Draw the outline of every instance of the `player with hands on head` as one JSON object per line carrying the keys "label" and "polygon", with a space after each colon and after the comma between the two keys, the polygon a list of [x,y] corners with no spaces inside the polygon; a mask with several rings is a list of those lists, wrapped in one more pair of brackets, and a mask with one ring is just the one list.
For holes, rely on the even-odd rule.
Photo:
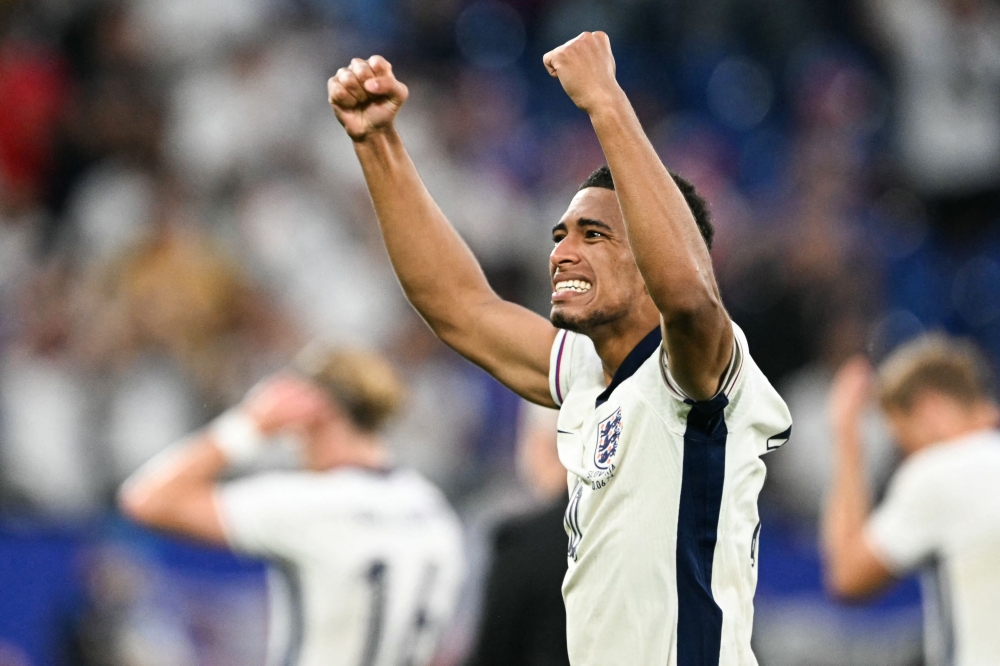
{"label": "player with hands on head", "polygon": [[[966,665],[995,663],[1000,651],[1000,604],[1000,483],[1000,434],[997,430],[1000,417],[988,363],[971,343],[931,333],[901,346],[875,371],[863,356],[849,360],[837,373],[828,399],[835,446],[834,476],[822,523],[825,581],[832,595],[855,600],[875,593],[900,576],[918,569],[924,573],[926,663]],[[882,504],[873,511],[863,458],[862,419],[875,394],[904,460],[893,476]]]}
{"label": "player with hands on head", "polygon": [[[456,603],[463,567],[461,531],[457,518],[439,490],[415,472],[395,468],[378,432],[399,406],[404,389],[389,364],[371,352],[310,348],[298,359],[299,370],[272,376],[250,391],[242,402],[202,429],[151,460],[123,484],[118,503],[127,517],[151,527],[262,558],[268,562],[271,597],[268,663],[298,666],[428,664]],[[222,476],[253,461],[269,443],[285,435],[299,442],[304,470],[259,473],[223,483]]]}
{"label": "player with hands on head", "polygon": [[665,169],[615,78],[615,63],[606,34],[586,32],[546,55],[542,63],[590,118],[608,161],[584,182],[553,229],[549,271],[553,290],[549,319],[496,296],[477,261],[426,190],[392,122],[409,95],[384,58],[355,59],[328,81],[329,99],[336,116],[351,138],[368,186],[388,254],[406,297],[441,339],[518,394],[537,404],[560,408],[557,449],[568,474],[570,499],[566,514],[568,568],[563,587],[570,661],[576,666],[616,663],[680,665],[754,663],[750,643],[759,523],[756,500],[765,475],[761,455],[786,442],[792,425],[786,406],[751,359],[745,337],[723,308],[709,252],[713,233],[707,206],[689,182]]}

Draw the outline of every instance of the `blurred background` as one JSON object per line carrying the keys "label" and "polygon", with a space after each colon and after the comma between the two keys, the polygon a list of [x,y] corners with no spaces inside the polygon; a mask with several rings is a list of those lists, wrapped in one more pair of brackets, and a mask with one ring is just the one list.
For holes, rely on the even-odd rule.
{"label": "blurred background", "polygon": [[[467,525],[471,575],[461,611],[443,646],[440,665],[461,664],[475,638],[489,531],[500,519],[539,502],[514,473],[520,400],[437,342],[405,303],[386,259],[352,147],[327,106],[325,80],[352,57],[383,53],[412,92],[399,128],[431,192],[474,250],[499,294],[547,314],[550,231],[578,185],[603,159],[591,127],[541,66],[541,54],[586,29],[611,35],[621,81],[664,162],[691,180],[710,201],[718,231],[714,258],[725,301],[761,367],[791,406],[796,428],[790,445],[767,458],[755,641],[761,665],[920,664],[921,600],[914,581],[905,581],[871,605],[851,607],[826,600],[820,582],[815,526],[833,459],[824,405],[832,369],[857,350],[879,358],[905,338],[934,327],[974,337],[995,357],[1000,343],[1000,5],[987,0],[0,0],[0,666],[252,665],[262,663],[266,605],[261,564],[146,533],[117,516],[112,501],[117,484],[156,451],[215,416],[312,338],[379,346],[403,369],[412,387],[411,404],[391,436],[399,462],[417,467],[446,490]],[[867,463],[879,489],[898,460],[873,414]]]}

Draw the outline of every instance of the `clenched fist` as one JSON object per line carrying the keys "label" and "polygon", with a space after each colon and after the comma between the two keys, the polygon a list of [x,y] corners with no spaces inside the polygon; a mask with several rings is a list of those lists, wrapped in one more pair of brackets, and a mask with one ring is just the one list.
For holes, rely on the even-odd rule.
{"label": "clenched fist", "polygon": [[348,67],[341,68],[328,82],[329,101],[337,118],[353,141],[362,141],[372,134],[391,127],[394,117],[408,97],[408,88],[396,79],[392,72],[391,64],[381,56],[375,55],[366,60],[354,58]]}
{"label": "clenched fist", "polygon": [[559,79],[565,91],[576,105],[583,110],[590,113],[604,103],[614,98],[621,90],[615,78],[615,63],[608,36],[602,31],[584,33],[551,51],[543,56],[543,63],[551,75]]}

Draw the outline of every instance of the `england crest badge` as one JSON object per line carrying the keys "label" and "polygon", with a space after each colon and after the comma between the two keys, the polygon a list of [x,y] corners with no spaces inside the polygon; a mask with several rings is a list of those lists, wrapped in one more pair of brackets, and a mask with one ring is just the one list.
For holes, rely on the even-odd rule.
{"label": "england crest badge", "polygon": [[616,454],[622,429],[622,421],[621,410],[619,407],[613,414],[600,422],[598,428],[598,439],[594,455],[595,466],[600,470],[607,470],[611,465],[612,460]]}

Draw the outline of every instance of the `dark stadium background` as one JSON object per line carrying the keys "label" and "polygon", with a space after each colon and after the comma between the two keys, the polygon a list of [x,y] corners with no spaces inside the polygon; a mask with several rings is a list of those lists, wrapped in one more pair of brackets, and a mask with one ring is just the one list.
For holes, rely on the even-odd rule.
{"label": "dark stadium background", "polygon": [[[84,645],[118,646],[116,665],[261,664],[265,607],[261,565],[150,534],[123,521],[111,506],[115,486],[149,456],[235,401],[258,377],[281,366],[310,337],[382,347],[403,369],[413,388],[409,410],[392,437],[399,456],[445,487],[467,524],[472,575],[459,618],[446,638],[439,665],[460,664],[476,629],[478,593],[490,525],[533,501],[513,475],[517,398],[437,343],[403,301],[387,263],[351,147],[325,102],[325,80],[352,57],[383,53],[413,92],[399,126],[429,187],[483,262],[497,291],[540,312],[546,311],[549,231],[580,181],[603,159],[588,122],[541,67],[541,54],[583,30],[605,30],[611,37],[621,81],[664,162],[693,181],[711,202],[718,231],[714,258],[727,307],[746,332],[757,361],[790,404],[796,423],[791,443],[768,459],[754,643],[762,665],[917,664],[921,659],[920,591],[910,580],[870,605],[844,606],[825,599],[820,584],[815,524],[832,461],[824,401],[832,369],[859,349],[878,359],[902,339],[936,327],[974,337],[994,357],[1000,350],[1000,9],[991,0],[122,0],[0,0],[0,666],[83,664]],[[872,418],[869,464],[873,481],[882,483],[897,462],[879,422]]]}

